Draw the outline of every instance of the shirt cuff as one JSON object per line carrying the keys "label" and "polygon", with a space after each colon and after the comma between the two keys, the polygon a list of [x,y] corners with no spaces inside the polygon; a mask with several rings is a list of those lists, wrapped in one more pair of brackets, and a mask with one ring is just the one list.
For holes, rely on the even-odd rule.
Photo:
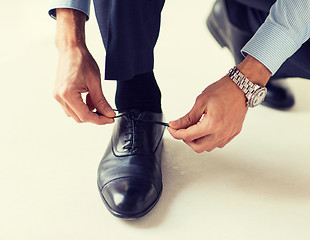
{"label": "shirt cuff", "polygon": [[289,35],[285,30],[280,28],[271,22],[265,22],[257,31],[247,44],[243,47],[241,51],[243,55],[250,55],[259,61],[264,65],[271,71],[272,75],[274,75],[284,62],[291,56],[301,47],[301,43],[297,43],[291,39]]}
{"label": "shirt cuff", "polygon": [[56,9],[59,8],[68,8],[78,10],[86,14],[87,18],[87,20],[89,19],[90,7],[90,0],[50,0],[49,3],[49,8],[50,10],[48,12],[51,17],[55,19],[56,19]]}

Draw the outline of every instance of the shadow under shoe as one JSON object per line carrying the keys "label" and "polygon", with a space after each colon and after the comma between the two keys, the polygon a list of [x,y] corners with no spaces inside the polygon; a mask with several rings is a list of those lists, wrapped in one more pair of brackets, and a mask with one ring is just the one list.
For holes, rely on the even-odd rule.
{"label": "shadow under shoe", "polygon": [[162,113],[141,112],[132,110],[128,112],[122,113],[122,117],[117,119],[115,125],[110,143],[100,163],[98,170],[98,187],[102,198],[109,211],[115,216],[125,219],[133,219],[141,217],[148,213],[155,205],[159,199],[162,191],[161,154],[163,145],[162,138],[165,127],[157,123],[162,121]]}

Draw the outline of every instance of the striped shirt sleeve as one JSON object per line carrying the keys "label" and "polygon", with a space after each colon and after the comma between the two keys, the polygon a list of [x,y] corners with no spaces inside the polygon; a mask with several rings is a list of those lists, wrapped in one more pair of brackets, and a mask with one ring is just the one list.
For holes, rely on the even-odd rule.
{"label": "striped shirt sleeve", "polygon": [[241,51],[243,55],[249,54],[258,60],[268,68],[271,72],[274,75],[283,63],[299,49],[303,43],[307,41],[310,37],[310,0],[277,0],[270,10],[269,14],[265,21],[250,40],[243,48]]}
{"label": "striped shirt sleeve", "polygon": [[86,14],[87,15],[87,19],[89,18],[90,6],[90,0],[49,0],[49,12],[48,12],[51,17],[56,18],[56,9],[59,8],[68,8],[78,10]]}

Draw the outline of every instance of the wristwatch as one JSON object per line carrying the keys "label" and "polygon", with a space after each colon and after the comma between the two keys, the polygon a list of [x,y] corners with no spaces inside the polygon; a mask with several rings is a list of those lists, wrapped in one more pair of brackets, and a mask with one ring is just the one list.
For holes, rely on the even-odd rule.
{"label": "wristwatch", "polygon": [[240,72],[237,68],[238,67],[233,67],[235,68],[230,69],[228,75],[233,81],[244,93],[247,99],[247,107],[254,107],[258,105],[265,99],[267,92],[267,88],[253,83]]}

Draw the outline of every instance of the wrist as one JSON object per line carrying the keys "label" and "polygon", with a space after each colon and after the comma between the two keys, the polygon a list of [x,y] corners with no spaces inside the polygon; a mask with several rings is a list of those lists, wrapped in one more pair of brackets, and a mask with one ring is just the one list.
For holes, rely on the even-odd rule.
{"label": "wrist", "polygon": [[70,9],[60,9],[62,8],[56,10],[57,27],[55,43],[59,51],[63,52],[64,51],[72,50],[78,48],[86,48],[85,37],[85,29],[86,15],[78,10]]}
{"label": "wrist", "polygon": [[[250,81],[237,67],[232,68],[229,72],[228,75],[231,79],[240,89],[245,95],[245,96],[247,100],[246,102],[248,107],[254,107],[260,104],[265,98],[267,93],[267,89],[263,86],[267,83],[268,79],[268,73],[263,71],[265,70],[263,69],[259,69],[260,66],[254,66],[242,65],[242,63],[240,69],[242,69],[242,71],[246,72],[247,76],[248,76],[252,77]],[[254,70],[253,72],[253,68],[255,68]],[[250,74],[253,73],[253,75]]]}
{"label": "wrist", "polygon": [[253,57],[249,55],[247,55],[247,56],[237,67],[238,70],[247,78],[253,83],[261,86],[265,86],[272,75],[268,68],[266,67],[260,62]]}

